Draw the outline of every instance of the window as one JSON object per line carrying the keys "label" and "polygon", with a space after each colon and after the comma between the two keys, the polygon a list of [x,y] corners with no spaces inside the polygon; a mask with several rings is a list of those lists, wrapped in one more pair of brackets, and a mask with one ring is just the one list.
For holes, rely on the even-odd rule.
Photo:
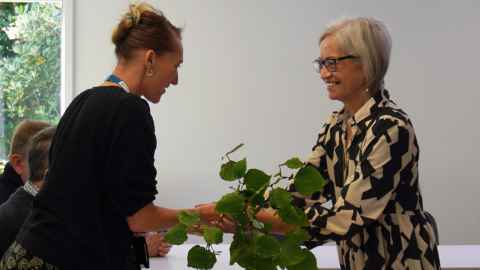
{"label": "window", "polygon": [[0,159],[7,159],[10,140],[15,127],[22,119],[30,119],[43,120],[56,124],[67,103],[72,99],[72,52],[73,0],[23,1],[6,1],[0,0]]}

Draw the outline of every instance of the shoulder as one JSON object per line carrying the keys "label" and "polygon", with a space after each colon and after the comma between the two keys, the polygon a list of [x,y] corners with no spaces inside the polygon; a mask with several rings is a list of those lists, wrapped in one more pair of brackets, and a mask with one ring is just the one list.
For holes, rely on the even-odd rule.
{"label": "shoulder", "polygon": [[120,102],[121,108],[120,107],[121,110],[125,109],[125,111],[141,113],[150,113],[149,103],[140,97],[132,94],[125,93],[121,98]]}
{"label": "shoulder", "polygon": [[399,143],[404,146],[411,145],[416,141],[416,137],[414,129],[409,117],[404,111],[394,104],[393,103],[386,106],[379,108],[379,111],[374,116],[372,120],[373,122],[366,135],[373,142],[377,142],[384,141],[380,138],[384,138],[386,143],[390,144],[394,143],[396,145]]}
{"label": "shoulder", "polygon": [[413,125],[407,113],[396,104],[392,101],[388,100],[390,101],[384,103],[377,108],[377,112],[375,113],[373,121],[374,121],[372,128],[376,130],[387,130],[392,127],[398,127],[410,129],[413,129]]}
{"label": "shoulder", "polygon": [[0,218],[5,218],[5,216],[16,216],[16,213],[20,214],[25,209],[30,207],[30,204],[33,200],[33,196],[28,193],[22,188],[18,188],[10,197],[6,202],[1,205],[0,206]]}
{"label": "shoulder", "polygon": [[328,116],[323,123],[321,131],[321,133],[323,132],[327,132],[329,129],[337,124],[341,121],[340,119],[343,112],[343,110],[341,111],[334,111],[328,115]]}

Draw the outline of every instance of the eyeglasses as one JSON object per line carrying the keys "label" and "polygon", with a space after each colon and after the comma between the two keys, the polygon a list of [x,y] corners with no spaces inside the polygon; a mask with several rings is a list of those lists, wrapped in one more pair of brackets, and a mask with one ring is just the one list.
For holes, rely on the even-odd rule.
{"label": "eyeglasses", "polygon": [[324,59],[318,58],[313,61],[313,65],[316,72],[320,73],[320,70],[324,67],[330,72],[335,72],[337,69],[337,62],[340,61],[348,59],[355,59],[359,57],[351,55],[347,55],[342,57],[334,58],[330,58]]}

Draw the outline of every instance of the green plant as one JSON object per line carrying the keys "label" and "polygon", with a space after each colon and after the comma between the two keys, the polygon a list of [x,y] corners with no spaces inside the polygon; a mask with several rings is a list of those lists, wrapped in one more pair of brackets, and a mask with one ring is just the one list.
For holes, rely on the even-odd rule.
{"label": "green plant", "polygon": [[[260,269],[273,270],[278,268],[292,270],[300,269],[304,270],[317,269],[316,258],[309,250],[302,247],[302,243],[309,239],[309,234],[302,228],[308,225],[308,220],[303,210],[292,205],[292,195],[284,188],[280,187],[280,183],[284,181],[292,181],[297,191],[307,196],[319,191],[324,187],[325,181],[317,170],[309,165],[305,165],[299,158],[292,158],[278,166],[278,172],[271,176],[258,169],[253,168],[247,169],[247,162],[245,158],[238,161],[233,160],[228,156],[244,145],[240,144],[224,156],[225,163],[221,165],[220,176],[223,180],[236,183],[234,191],[224,195],[216,204],[216,211],[227,216],[235,223],[236,228],[230,248],[230,265],[236,264],[245,269]],[[206,243],[206,247],[195,245],[188,253],[188,266],[197,269],[210,269],[215,265],[217,252],[213,249],[213,244],[222,243],[223,232],[216,228],[208,226],[200,226]],[[182,212],[179,216],[180,224],[172,228],[166,235],[166,240],[173,244],[182,244],[187,238],[187,231],[201,221],[197,214]],[[256,218],[258,211],[272,207],[283,222],[293,225],[293,229],[280,239],[271,234],[272,225],[263,223]],[[288,175],[284,175],[284,168],[292,172]]]}

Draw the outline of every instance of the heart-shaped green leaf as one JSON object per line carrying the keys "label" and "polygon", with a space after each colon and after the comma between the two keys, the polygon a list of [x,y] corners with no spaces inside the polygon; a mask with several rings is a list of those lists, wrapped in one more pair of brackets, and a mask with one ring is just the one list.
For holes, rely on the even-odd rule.
{"label": "heart-shaped green leaf", "polygon": [[203,236],[205,240],[208,244],[218,244],[222,242],[223,240],[223,230],[222,232],[219,228],[213,227],[208,227],[204,228]]}
{"label": "heart-shaped green leaf", "polygon": [[193,212],[181,211],[178,215],[179,222],[187,226],[187,227],[191,226],[200,222],[200,217],[197,213]]}
{"label": "heart-shaped green leaf", "polygon": [[318,171],[318,170],[311,166],[306,166],[299,170],[294,178],[295,189],[303,195],[308,196],[312,195],[313,193],[321,190],[325,184],[325,180]]}
{"label": "heart-shaped green leaf", "polygon": [[308,232],[303,229],[299,228],[296,229],[289,232],[285,235],[285,241],[293,245],[299,245],[306,241],[310,239],[310,234],[309,236]]}
{"label": "heart-shaped green leaf", "polygon": [[306,256],[306,253],[297,245],[296,245],[283,241],[281,244],[281,252],[280,256],[277,257],[277,262],[280,266],[285,267],[292,265],[298,264],[303,261]]}
{"label": "heart-shaped green leaf", "polygon": [[276,188],[270,193],[270,197],[269,200],[272,207],[273,208],[277,209],[286,207],[290,205],[292,201],[292,195],[287,191],[281,188]]}
{"label": "heart-shaped green leaf", "polygon": [[280,253],[280,244],[278,240],[274,237],[269,235],[262,235],[255,239],[255,253],[259,256],[263,258],[272,258],[279,255]]}
{"label": "heart-shaped green leaf", "polygon": [[245,176],[246,171],[247,167],[247,161],[245,157],[244,159],[243,159],[239,161],[234,164],[234,173],[235,179],[239,179]]}
{"label": "heart-shaped green leaf", "polygon": [[292,205],[289,205],[289,206],[281,208],[278,211],[280,217],[285,223],[290,224],[301,226],[307,226],[308,222],[307,218],[305,214],[302,210],[297,208]]}
{"label": "heart-shaped green leaf", "polygon": [[304,166],[304,164],[300,159],[295,157],[288,160],[284,163],[288,168],[292,169],[296,169],[300,168]]}
{"label": "heart-shaped green leaf", "polygon": [[257,169],[249,169],[244,178],[245,180],[245,184],[248,190],[255,191],[265,187],[269,182],[271,177],[272,176],[268,175],[262,171]]}
{"label": "heart-shaped green leaf", "polygon": [[188,267],[190,267],[198,269],[212,269],[215,264],[217,260],[215,254],[205,248],[198,245],[196,245],[189,250],[187,258],[188,263]]}
{"label": "heart-shaped green leaf", "polygon": [[223,180],[228,181],[232,181],[236,180],[235,171],[235,161],[228,161],[228,162],[221,165],[220,176]]}
{"label": "heart-shaped green leaf", "polygon": [[244,209],[245,205],[245,201],[244,197],[237,192],[233,192],[225,195],[218,201],[215,208],[217,212],[225,214],[236,215],[240,214]]}
{"label": "heart-shaped green leaf", "polygon": [[177,225],[173,227],[166,233],[164,237],[167,242],[173,245],[180,245],[184,243],[187,239],[187,228],[188,227],[183,224],[177,224]]}
{"label": "heart-shaped green leaf", "polygon": [[307,250],[302,250],[302,251],[305,255],[304,259],[299,263],[294,265],[287,266],[287,269],[290,270],[318,270],[317,265],[316,259],[313,253]]}

